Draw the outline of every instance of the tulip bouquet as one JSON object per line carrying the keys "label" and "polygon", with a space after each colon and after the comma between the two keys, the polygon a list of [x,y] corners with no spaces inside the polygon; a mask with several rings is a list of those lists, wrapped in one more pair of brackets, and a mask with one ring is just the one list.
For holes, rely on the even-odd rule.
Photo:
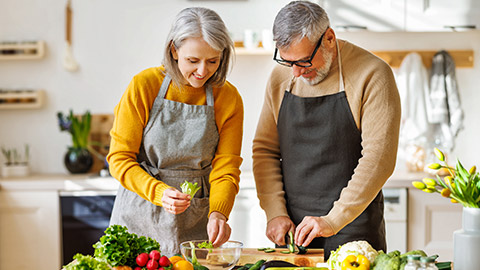
{"label": "tulip bouquet", "polygon": [[413,181],[412,183],[414,187],[428,193],[440,193],[442,197],[450,198],[451,202],[456,203],[461,203],[464,207],[471,208],[480,208],[480,177],[478,172],[476,172],[476,166],[472,166],[470,170],[467,171],[459,160],[457,160],[456,166],[452,167],[447,164],[445,160],[445,155],[437,147],[434,150],[435,155],[442,164],[438,163],[433,163],[428,166],[430,169],[437,170],[445,169],[450,173],[442,179],[437,173],[436,179],[429,178],[425,178],[421,181]]}

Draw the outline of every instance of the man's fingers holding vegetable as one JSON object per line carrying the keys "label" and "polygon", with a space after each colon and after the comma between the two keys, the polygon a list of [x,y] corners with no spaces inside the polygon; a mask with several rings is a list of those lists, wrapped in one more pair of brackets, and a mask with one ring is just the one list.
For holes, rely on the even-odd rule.
{"label": "man's fingers holding vegetable", "polygon": [[179,214],[184,212],[190,205],[190,199],[191,199],[190,195],[181,192],[174,188],[170,188],[165,190],[162,198],[162,205],[166,211],[171,213],[174,214]]}
{"label": "man's fingers holding vegetable", "polygon": [[328,223],[321,217],[306,216],[302,221],[297,227],[295,231],[295,243],[300,246],[308,246],[314,238],[319,237],[328,237],[333,235],[334,233],[332,229]]}

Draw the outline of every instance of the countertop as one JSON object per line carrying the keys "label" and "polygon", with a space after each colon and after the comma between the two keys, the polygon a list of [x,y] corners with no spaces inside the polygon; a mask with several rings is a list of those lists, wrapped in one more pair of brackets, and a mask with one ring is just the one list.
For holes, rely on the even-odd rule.
{"label": "countertop", "polygon": [[[119,186],[119,182],[112,177],[101,177],[97,174],[33,174],[29,176],[23,177],[0,178],[0,190],[33,190],[38,191],[47,190],[70,191],[113,191],[117,190]],[[433,177],[425,172],[416,172],[396,171],[387,181],[384,187],[389,188],[412,188],[411,181],[420,180],[425,177]],[[240,187],[248,189],[254,189],[255,185],[252,172],[242,172],[241,176]]]}

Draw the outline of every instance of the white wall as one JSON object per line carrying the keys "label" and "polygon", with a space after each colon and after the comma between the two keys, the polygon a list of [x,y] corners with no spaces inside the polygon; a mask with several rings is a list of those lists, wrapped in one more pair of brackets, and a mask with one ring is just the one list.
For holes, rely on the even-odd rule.
{"label": "white wall", "polygon": [[[133,75],[148,67],[160,65],[166,35],[174,16],[182,9],[189,6],[203,6],[213,8],[222,16],[235,39],[241,39],[243,29],[250,28],[259,30],[271,27],[275,15],[289,0],[202,1],[172,0],[139,0],[135,1],[91,0],[72,0],[73,18],[73,53],[80,66],[80,70],[72,73],[63,69],[65,1],[47,0],[0,0],[0,41],[45,40],[47,45],[47,56],[42,60],[0,61],[0,89],[22,88],[45,89],[47,93],[47,102],[44,108],[36,110],[0,110],[0,146],[21,147],[26,143],[31,145],[32,171],[46,173],[66,172],[63,163],[63,157],[67,146],[71,144],[69,134],[59,131],[56,120],[56,111],[68,111],[71,107],[77,114],[89,110],[93,113],[111,113]],[[475,49],[475,63],[480,63],[480,31],[459,33],[372,33],[368,32],[338,33],[339,37],[344,38],[371,50],[410,49],[438,50],[443,49]],[[267,78],[274,64],[270,56],[250,56],[238,55],[229,80],[239,88],[245,104],[245,127],[243,153],[244,161],[242,168],[246,171],[251,170],[251,143],[262,103]],[[479,68],[478,64],[472,69],[458,69],[458,77],[463,105],[466,113],[465,124],[466,128],[460,133],[456,151],[467,166],[480,163],[478,138],[479,126],[474,126],[480,113],[478,103],[480,96],[475,86],[480,85]]]}

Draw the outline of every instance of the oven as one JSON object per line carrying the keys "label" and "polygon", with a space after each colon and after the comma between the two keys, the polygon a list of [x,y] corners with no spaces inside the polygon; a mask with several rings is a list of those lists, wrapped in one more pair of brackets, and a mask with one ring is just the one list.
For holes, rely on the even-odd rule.
{"label": "oven", "polygon": [[72,192],[60,192],[61,224],[62,266],[72,261],[74,255],[78,253],[93,256],[94,252],[93,244],[97,242],[104,233],[109,224],[111,214],[115,198],[116,191],[76,191]]}

